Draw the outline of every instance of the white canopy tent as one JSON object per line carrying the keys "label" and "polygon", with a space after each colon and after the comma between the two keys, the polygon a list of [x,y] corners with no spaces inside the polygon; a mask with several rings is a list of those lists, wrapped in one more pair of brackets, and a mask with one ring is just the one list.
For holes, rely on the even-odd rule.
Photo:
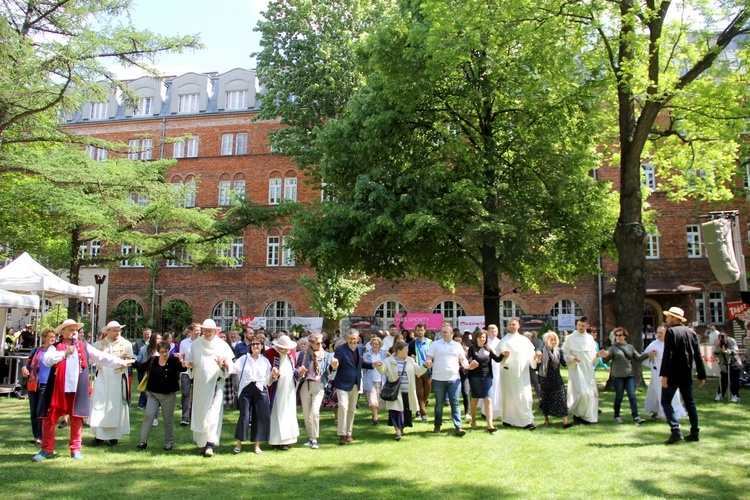
{"label": "white canopy tent", "polygon": [[[40,264],[25,252],[0,270],[0,291],[19,292],[28,292],[32,294],[27,296],[36,298],[36,308],[43,307],[46,300],[59,300],[72,297],[90,303],[95,297],[96,290],[94,286],[82,286],[71,284],[53,273]],[[5,314],[0,320],[5,323]],[[36,295],[41,295],[41,299]]]}

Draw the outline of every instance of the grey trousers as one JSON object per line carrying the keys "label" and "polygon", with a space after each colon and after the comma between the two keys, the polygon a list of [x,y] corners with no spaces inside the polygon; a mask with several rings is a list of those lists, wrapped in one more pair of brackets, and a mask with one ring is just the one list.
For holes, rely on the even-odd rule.
{"label": "grey trousers", "polygon": [[192,380],[186,372],[180,373],[181,401],[181,420],[185,422],[190,422],[192,403]]}
{"label": "grey trousers", "polygon": [[165,445],[174,445],[174,414],[176,403],[176,392],[165,394],[161,394],[148,391],[148,397],[145,414],[142,425],[140,442],[147,443],[149,435],[152,429],[154,420],[158,414],[160,406],[162,409],[165,439]]}

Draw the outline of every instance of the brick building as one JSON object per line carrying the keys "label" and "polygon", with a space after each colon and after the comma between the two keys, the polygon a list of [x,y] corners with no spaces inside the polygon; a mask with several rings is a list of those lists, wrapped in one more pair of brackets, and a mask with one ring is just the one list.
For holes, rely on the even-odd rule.
{"label": "brick building", "polygon": [[[223,73],[189,74],[157,80],[143,77],[127,84],[140,97],[137,109],[129,109],[112,94],[107,103],[87,103],[63,125],[66,131],[119,141],[131,146],[130,157],[143,159],[176,158],[178,163],[168,173],[166,181],[187,186],[193,194],[186,202],[186,206],[211,207],[230,205],[232,193],[241,193],[259,203],[278,204],[283,198],[307,202],[321,195],[284,155],[273,154],[268,145],[267,133],[280,127],[279,121],[253,121],[260,107],[254,70],[236,69]],[[307,293],[296,281],[302,273],[311,273],[309,268],[293,261],[283,245],[290,228],[271,231],[249,229],[231,245],[232,255],[244,258],[238,267],[199,272],[180,261],[163,261],[153,286],[162,304],[181,299],[192,307],[196,321],[211,316],[224,327],[240,316],[267,316],[270,330],[289,328],[291,316],[316,316],[306,301]],[[677,304],[701,325],[711,322],[721,325],[726,321],[726,302],[739,300],[739,285],[721,286],[712,275],[701,240],[699,214],[708,213],[708,206],[668,202],[664,194],[653,193],[648,201],[659,214],[659,236],[651,236],[647,266],[649,282],[646,303],[633,306],[644,309],[644,324],[659,323],[664,309]],[[603,274],[580,280],[576,286],[556,284],[545,294],[511,292],[502,296],[502,317],[507,318],[524,314],[549,315],[554,322],[559,312],[588,316],[593,324],[608,330],[615,325],[611,305],[616,263],[604,261]],[[363,298],[354,315],[379,316],[389,323],[397,312],[438,312],[454,322],[459,315],[483,315],[481,287],[458,287],[452,295],[433,282],[422,281],[398,284],[376,281],[376,289]],[[154,300],[145,301],[151,279],[148,269],[135,259],[125,257],[119,268],[110,270],[101,295],[100,327],[106,321],[106,312],[126,300],[137,301],[147,318],[157,306]],[[617,168],[604,167],[597,173],[601,178],[618,182]],[[644,181],[655,188],[652,166],[644,166]],[[113,153],[90,148],[92,158],[104,160]],[[82,284],[93,284],[93,274],[102,270],[88,270],[82,276]],[[744,209],[744,199],[730,206],[709,209]],[[137,249],[122,247],[122,254],[137,254]],[[747,227],[746,214],[742,215],[742,227]],[[506,282],[502,290],[512,289]]]}

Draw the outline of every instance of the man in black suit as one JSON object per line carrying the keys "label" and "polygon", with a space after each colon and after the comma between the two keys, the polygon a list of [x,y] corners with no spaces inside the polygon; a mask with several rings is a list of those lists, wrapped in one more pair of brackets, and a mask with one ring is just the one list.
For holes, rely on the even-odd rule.
{"label": "man in black suit", "polygon": [[[693,364],[697,370],[698,388],[703,387],[706,379],[706,374],[700,351],[698,337],[693,330],[681,324],[686,321],[683,310],[678,307],[672,307],[664,313],[668,328],[665,337],[665,345],[660,374],[662,378],[662,406],[671,429],[671,435],[665,444],[672,444],[683,440],[692,441],[699,441],[698,414],[692,390],[692,380]],[[679,422],[675,417],[672,401],[677,389],[681,393],[689,418],[691,427],[689,436],[683,438]]]}
{"label": "man in black suit", "polygon": [[346,343],[335,349],[330,365],[336,372],[333,384],[337,394],[338,404],[338,432],[340,445],[353,442],[352,431],[354,417],[363,368],[370,369],[382,364],[381,360],[373,364],[363,360],[363,348],[359,341],[359,332],[355,329],[349,329],[345,335]]}

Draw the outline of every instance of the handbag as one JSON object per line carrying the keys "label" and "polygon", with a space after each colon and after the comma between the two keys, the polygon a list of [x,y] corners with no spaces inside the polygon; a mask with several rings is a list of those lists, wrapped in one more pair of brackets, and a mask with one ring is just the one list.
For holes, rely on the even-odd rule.
{"label": "handbag", "polygon": [[147,385],[149,377],[149,372],[154,359],[157,359],[153,356],[151,361],[148,365],[148,367],[143,377],[140,381],[137,387],[138,391],[141,392],[146,392],[147,390]]}
{"label": "handbag", "polygon": [[380,398],[386,401],[396,401],[400,393],[401,379],[405,371],[406,365],[406,360],[405,362],[402,371],[398,378],[394,381],[387,380],[383,386],[380,393]]}

